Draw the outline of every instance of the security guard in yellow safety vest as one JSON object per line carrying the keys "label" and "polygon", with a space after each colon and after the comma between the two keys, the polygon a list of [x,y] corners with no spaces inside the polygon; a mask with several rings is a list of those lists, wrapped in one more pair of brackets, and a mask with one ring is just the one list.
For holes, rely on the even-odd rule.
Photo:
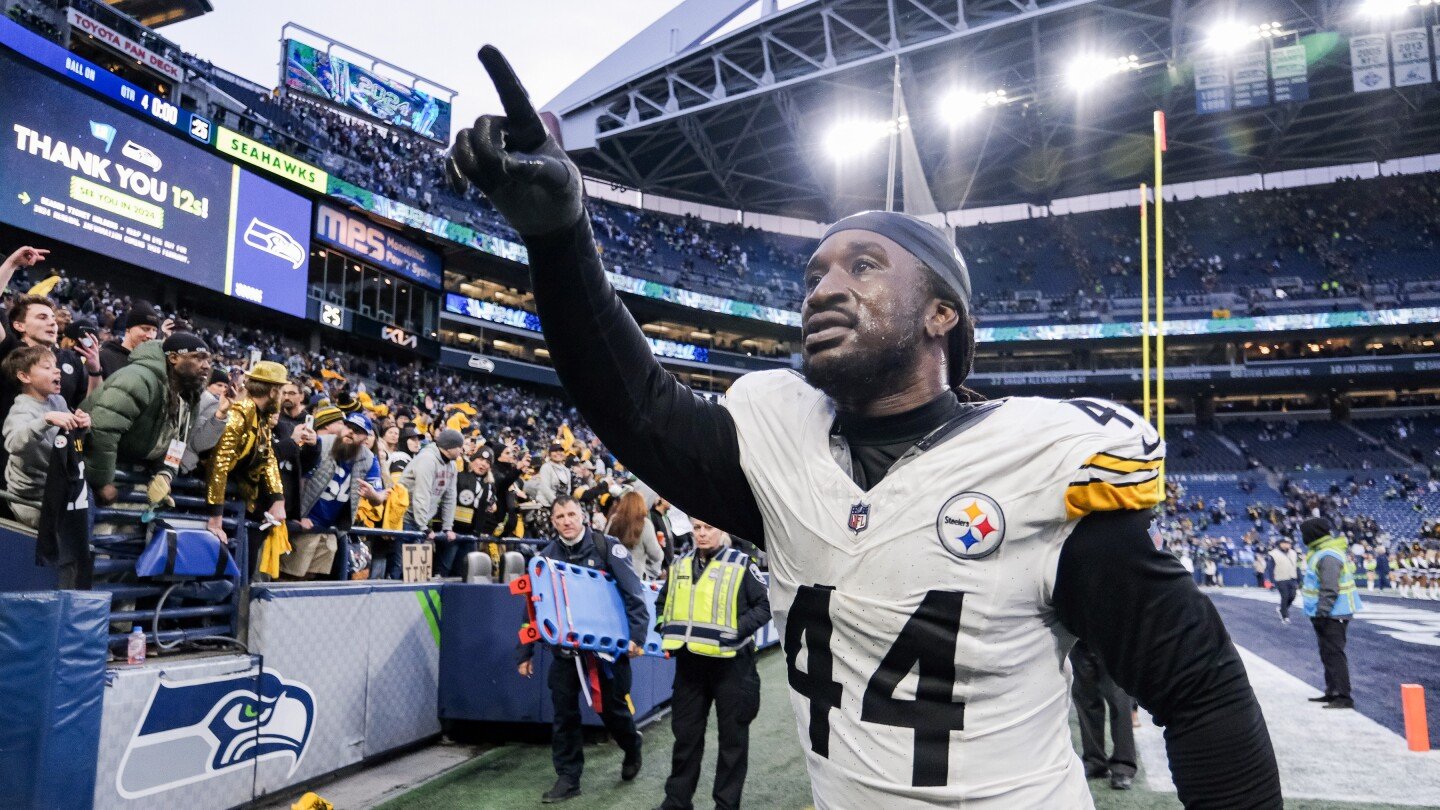
{"label": "security guard in yellow safety vest", "polygon": [[715,705],[718,724],[719,750],[712,796],[717,810],[739,807],[747,770],[749,726],[759,711],[760,684],[754,661],[753,634],[769,621],[771,613],[766,586],[748,555],[732,547],[728,534],[692,517],[695,551],[674,559],[657,602],[664,648],[677,661],[671,705],[675,742],[663,809],[689,810],[699,781],[706,727],[711,705]]}
{"label": "security guard in yellow safety vest", "polygon": [[1345,652],[1347,627],[1350,620],[1362,608],[1355,584],[1356,567],[1349,554],[1344,536],[1334,536],[1332,523],[1323,517],[1314,517],[1303,522],[1299,528],[1307,549],[1301,594],[1303,611],[1310,618],[1316,633],[1321,660],[1324,670],[1325,694],[1309,700],[1324,703],[1327,709],[1353,709],[1347,658]]}

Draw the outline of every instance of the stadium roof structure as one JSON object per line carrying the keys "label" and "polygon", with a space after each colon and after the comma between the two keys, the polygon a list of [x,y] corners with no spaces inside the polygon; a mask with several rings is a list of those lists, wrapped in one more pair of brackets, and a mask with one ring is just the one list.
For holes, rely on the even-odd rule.
{"label": "stadium roof structure", "polygon": [[[806,0],[779,10],[774,0],[686,0],[544,106],[558,118],[565,145],[590,177],[687,201],[823,221],[884,204],[888,150],[882,145],[838,161],[822,146],[838,130],[853,137],[879,122],[896,122],[891,91],[897,64],[911,133],[936,206],[942,211],[1024,202],[1042,204],[1058,198],[1133,188],[1151,174],[1152,110],[1165,110],[1168,120],[1167,183],[1390,159],[1433,152],[1440,138],[1437,84],[1354,93],[1347,40],[1353,34],[1432,24],[1430,9],[1393,4],[1398,16],[1381,21],[1362,15],[1359,0],[1266,0],[1244,4],[1179,0]],[[1308,100],[1209,114],[1197,114],[1193,65],[1221,48],[1268,48],[1303,43],[1308,61]],[[947,109],[946,96],[958,92],[971,108]],[[758,19],[736,26],[740,14],[759,5]],[[1122,70],[1102,81],[1118,59]]]}

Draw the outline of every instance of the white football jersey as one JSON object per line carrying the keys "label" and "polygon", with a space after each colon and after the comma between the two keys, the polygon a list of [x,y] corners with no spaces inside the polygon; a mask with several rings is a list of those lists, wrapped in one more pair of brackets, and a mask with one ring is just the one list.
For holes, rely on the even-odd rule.
{"label": "white football jersey", "polygon": [[750,373],[736,382],[723,401],[737,425],[742,465],[762,512],[771,567],[770,601],[784,642],[793,702],[817,808],[871,809],[934,805],[973,808],[1085,808],[1093,806],[1081,765],[1071,746],[1067,653],[1074,639],[1058,624],[1051,602],[1059,551],[1078,519],[1093,511],[1148,507],[1159,501],[1162,443],[1152,429],[1130,410],[1100,399],[1013,398],[995,401],[987,415],[893,470],[867,493],[858,487],[831,455],[829,436],[835,414],[830,400],[792,371]]}

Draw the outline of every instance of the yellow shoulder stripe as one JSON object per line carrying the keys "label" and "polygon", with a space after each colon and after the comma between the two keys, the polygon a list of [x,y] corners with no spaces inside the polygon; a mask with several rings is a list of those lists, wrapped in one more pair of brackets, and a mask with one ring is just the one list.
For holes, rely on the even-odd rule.
{"label": "yellow shoulder stripe", "polygon": [[1075,520],[1093,512],[1146,509],[1154,506],[1161,501],[1161,476],[1157,475],[1139,483],[1115,485],[1104,481],[1091,481],[1087,483],[1070,485],[1066,490],[1065,501],[1068,520]]}
{"label": "yellow shoulder stripe", "polygon": [[1158,470],[1164,459],[1143,460],[1126,458],[1106,453],[1097,453],[1088,459],[1084,466],[1119,473],[1132,473],[1147,470]]}

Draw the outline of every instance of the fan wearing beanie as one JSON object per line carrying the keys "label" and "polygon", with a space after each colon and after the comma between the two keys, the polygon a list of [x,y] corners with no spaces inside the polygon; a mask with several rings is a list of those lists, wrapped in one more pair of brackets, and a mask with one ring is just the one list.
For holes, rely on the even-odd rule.
{"label": "fan wearing beanie", "polygon": [[[446,429],[439,432],[434,442],[423,446],[410,462],[398,479],[410,496],[410,502],[402,523],[404,531],[424,531],[437,543],[454,544],[456,536],[454,529],[457,498],[458,471],[455,462],[462,452],[464,441],[460,431]],[[401,579],[401,544],[395,543],[387,553],[384,576],[391,579]]]}
{"label": "fan wearing beanie", "polygon": [[1301,590],[1302,606],[1315,631],[1324,674],[1325,694],[1309,700],[1324,703],[1326,709],[1353,709],[1346,645],[1349,621],[1362,607],[1355,584],[1355,564],[1348,551],[1346,538],[1336,533],[1332,523],[1326,518],[1316,516],[1303,521],[1300,526],[1301,537],[1306,547],[1305,567]]}
{"label": "fan wearing beanie", "polygon": [[152,503],[163,502],[168,495],[168,482],[184,463],[184,449],[198,420],[199,401],[211,374],[211,355],[208,345],[196,334],[176,331],[163,341],[147,340],[129,353],[129,359],[83,402],[81,408],[92,415],[91,436],[85,447],[86,478],[101,504],[113,502],[118,494],[113,482],[117,463],[145,465],[158,470],[149,490]]}
{"label": "fan wearing beanie", "polygon": [[157,337],[163,324],[159,311],[147,301],[137,298],[116,325],[116,337],[101,345],[100,360],[103,376],[107,378],[131,361],[131,353],[142,344]]}

